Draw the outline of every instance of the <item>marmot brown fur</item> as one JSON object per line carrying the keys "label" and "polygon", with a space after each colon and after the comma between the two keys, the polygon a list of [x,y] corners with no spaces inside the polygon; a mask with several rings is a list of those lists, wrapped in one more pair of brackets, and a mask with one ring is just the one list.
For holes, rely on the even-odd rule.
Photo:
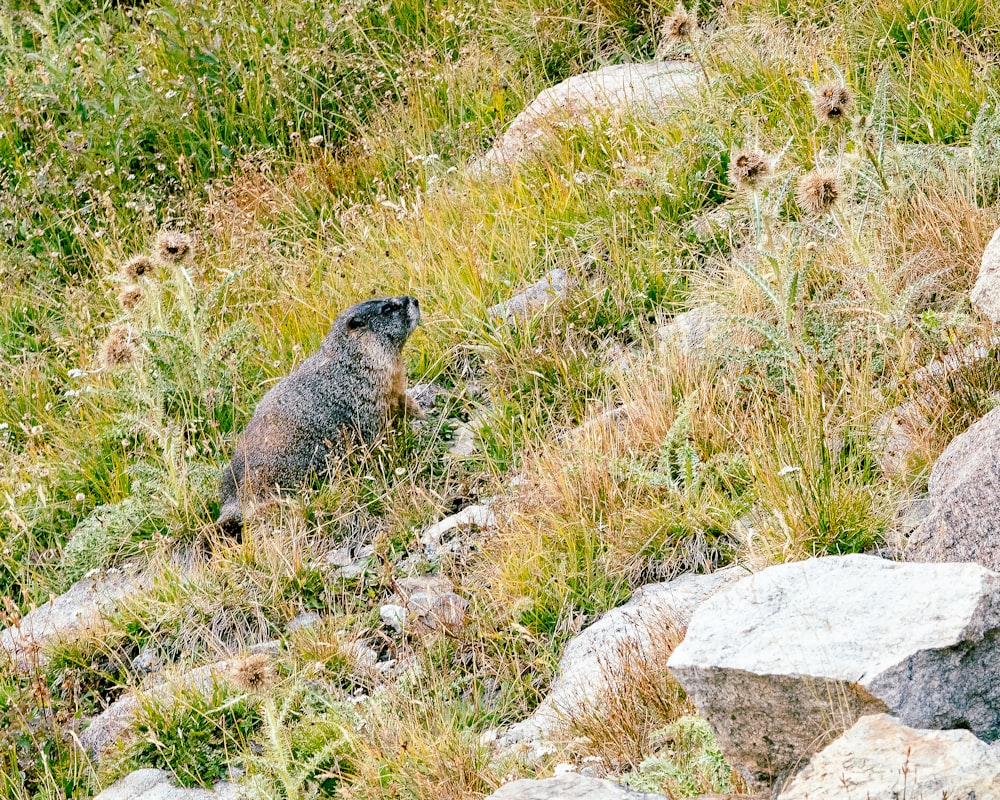
{"label": "marmot brown fur", "polygon": [[264,395],[237,443],[231,464],[224,469],[221,481],[221,512],[216,524],[227,533],[238,535],[242,528],[244,505],[266,499],[281,490],[297,488],[312,476],[325,474],[329,460],[343,455],[352,444],[371,445],[385,429],[392,414],[421,413],[406,393],[405,373],[400,351],[420,320],[419,302],[414,297],[404,296],[365,301],[351,307],[338,316],[318,351]]}

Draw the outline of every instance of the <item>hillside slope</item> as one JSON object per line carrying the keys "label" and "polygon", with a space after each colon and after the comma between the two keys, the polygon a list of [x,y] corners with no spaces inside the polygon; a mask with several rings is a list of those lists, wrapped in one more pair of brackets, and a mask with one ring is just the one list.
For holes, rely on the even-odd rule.
{"label": "hillside slope", "polygon": [[[128,564],[142,580],[86,634],[27,653],[28,669],[0,665],[0,795],[15,798],[87,797],[137,766],[165,767],[190,786],[238,773],[263,797],[482,798],[512,774],[547,774],[555,762],[596,758],[604,771],[677,796],[741,788],[677,688],[663,673],[636,675],[636,692],[603,717],[572,720],[566,749],[529,763],[494,753],[485,734],[524,719],[544,696],[568,638],[647,583],[736,563],[755,569],[812,555],[894,550],[910,500],[925,491],[930,468],[948,442],[994,406],[1000,382],[992,331],[968,303],[984,246],[1000,221],[1000,7],[974,0],[735,0],[672,8],[638,0],[386,0],[179,0],[173,3],[0,0],[0,543],[4,628],[95,569]],[[405,349],[410,384],[437,385],[427,420],[398,428],[373,454],[252,521],[239,544],[205,534],[218,511],[218,473],[262,393],[315,349],[338,312],[362,298],[407,293],[419,298],[425,321]],[[602,66],[659,59],[683,61],[700,77],[688,100],[661,110],[560,116],[530,154],[507,169],[482,170],[481,156],[541,90]],[[203,693],[182,682],[146,694],[128,736],[97,764],[74,742],[83,721],[140,687],[223,661],[236,676]],[[397,632],[379,609],[397,603],[402,580],[443,575],[469,606],[461,624],[427,635]],[[558,268],[568,274],[567,296],[512,325],[489,310]],[[488,501],[496,526],[463,526],[443,548],[427,548],[420,533],[450,513]],[[884,415],[908,402],[905,445],[887,456]],[[966,346],[987,354],[944,373],[920,368]],[[656,331],[694,308],[705,322],[696,337]],[[461,457],[448,452],[459,430],[474,443]]]}

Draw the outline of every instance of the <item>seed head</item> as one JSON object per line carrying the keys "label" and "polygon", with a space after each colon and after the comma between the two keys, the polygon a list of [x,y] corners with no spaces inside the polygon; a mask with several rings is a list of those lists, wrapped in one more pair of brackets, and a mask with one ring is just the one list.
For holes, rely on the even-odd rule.
{"label": "seed head", "polygon": [[834,124],[845,120],[849,109],[853,102],[853,94],[847,86],[839,84],[827,84],[817,90],[813,97],[813,107],[817,118],[821,124]]}
{"label": "seed head", "polygon": [[136,342],[136,335],[133,329],[127,325],[114,327],[103,344],[100,353],[100,362],[107,369],[113,369],[130,364],[135,360],[137,355]]}
{"label": "seed head", "polygon": [[689,40],[697,27],[697,19],[695,15],[687,11],[682,5],[678,4],[674,11],[665,21],[662,27],[661,36],[665,42],[676,43]]}
{"label": "seed head", "polygon": [[818,170],[802,176],[798,181],[796,195],[797,202],[802,209],[814,215],[827,214],[843,193],[839,175],[834,170]]}
{"label": "seed head", "polygon": [[135,284],[124,287],[118,296],[118,300],[121,306],[127,310],[131,310],[141,301],[143,296],[141,287]]}
{"label": "seed head", "polygon": [[144,277],[151,277],[156,267],[148,255],[141,254],[132,257],[125,262],[121,268],[121,272],[126,278],[134,282]]}
{"label": "seed head", "polygon": [[765,155],[757,150],[741,150],[736,153],[730,161],[728,173],[730,183],[739,188],[754,188],[765,178],[770,174],[770,165]]}
{"label": "seed head", "polygon": [[235,683],[245,691],[260,691],[270,686],[275,678],[275,671],[270,657],[262,653],[258,653],[247,657],[236,663],[232,669],[232,676]]}
{"label": "seed head", "polygon": [[160,232],[154,245],[154,252],[158,260],[164,263],[178,263],[187,260],[193,252],[193,241],[190,235],[179,231],[166,229]]}

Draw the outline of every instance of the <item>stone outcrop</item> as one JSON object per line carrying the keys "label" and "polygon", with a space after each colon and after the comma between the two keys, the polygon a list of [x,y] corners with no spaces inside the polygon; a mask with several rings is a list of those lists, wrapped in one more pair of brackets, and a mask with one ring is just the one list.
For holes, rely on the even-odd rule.
{"label": "stone outcrop", "polygon": [[810,762],[779,794],[780,800],[844,800],[848,798],[864,798],[868,800],[899,800],[903,798],[975,798],[979,800],[1000,800],[1000,749],[995,745],[989,746],[965,730],[933,731],[908,728],[890,715],[864,716],[847,732],[812,758]]}
{"label": "stone outcrop", "polygon": [[1000,461],[1000,409],[994,409],[953,440],[938,459],[933,468],[929,484],[930,513],[911,535],[905,551],[905,559],[913,561],[974,561],[992,570],[1000,570]]}
{"label": "stone outcrop", "polygon": [[111,569],[90,574],[74,584],[69,590],[26,614],[18,624],[0,632],[0,663],[5,653],[17,671],[24,672],[44,665],[46,661],[45,646],[55,641],[70,639],[101,622],[102,613],[127,597],[140,593],[149,582],[131,568]]}
{"label": "stone outcrop", "polygon": [[595,118],[616,110],[652,115],[689,103],[701,79],[701,72],[689,62],[673,61],[612,65],[589,73],[573,76],[539,94],[512,122],[506,131],[487,153],[471,165],[471,171],[477,174],[501,172],[536,152],[565,124],[590,125]]}
{"label": "stone outcrop", "polygon": [[505,784],[486,800],[665,800],[663,795],[637,792],[609,781],[570,773],[542,780],[524,779]]}
{"label": "stone outcrop", "polygon": [[241,795],[235,785],[223,782],[216,785],[212,791],[198,788],[185,788],[174,785],[171,773],[164,770],[154,769],[139,769],[122,778],[96,796],[93,800],[237,800]]}
{"label": "stone outcrop", "polygon": [[771,567],[712,596],[695,611],[683,642],[673,651],[668,667],[714,729],[727,760],[751,778],[770,780],[792,770],[863,715],[890,712],[908,726],[933,729],[966,728],[987,741],[1000,737],[1000,683],[997,679],[1000,656],[1000,576],[975,564],[917,564],[892,562],[870,556],[852,555],[814,559]]}
{"label": "stone outcrop", "polygon": [[995,323],[1000,322],[1000,228],[993,235],[985,248],[978,277],[970,296],[971,301],[975,310]]}
{"label": "stone outcrop", "polygon": [[651,670],[664,670],[668,654],[663,648],[668,641],[680,639],[695,609],[710,596],[747,575],[742,568],[733,567],[707,575],[687,575],[669,582],[641,587],[628,603],[608,612],[568,643],[560,661],[559,674],[548,695],[531,716],[507,730],[497,741],[500,746],[544,740],[557,735],[567,719],[596,711],[604,697],[616,691],[615,681],[624,673],[624,660],[630,658],[640,660]]}

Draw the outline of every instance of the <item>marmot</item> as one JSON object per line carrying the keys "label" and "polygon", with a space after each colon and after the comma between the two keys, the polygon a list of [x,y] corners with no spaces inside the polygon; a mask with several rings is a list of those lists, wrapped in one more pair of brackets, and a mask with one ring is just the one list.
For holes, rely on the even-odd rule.
{"label": "marmot", "polygon": [[242,530],[243,505],[273,496],[276,490],[293,489],[303,484],[308,478],[326,473],[329,459],[343,455],[352,444],[371,445],[385,429],[391,415],[409,413],[420,416],[419,407],[405,394],[406,384],[401,349],[421,318],[418,301],[410,295],[365,301],[352,306],[338,316],[318,351],[263,395],[236,446],[231,464],[223,470],[221,481],[221,511],[216,524],[225,532],[236,535]]}

